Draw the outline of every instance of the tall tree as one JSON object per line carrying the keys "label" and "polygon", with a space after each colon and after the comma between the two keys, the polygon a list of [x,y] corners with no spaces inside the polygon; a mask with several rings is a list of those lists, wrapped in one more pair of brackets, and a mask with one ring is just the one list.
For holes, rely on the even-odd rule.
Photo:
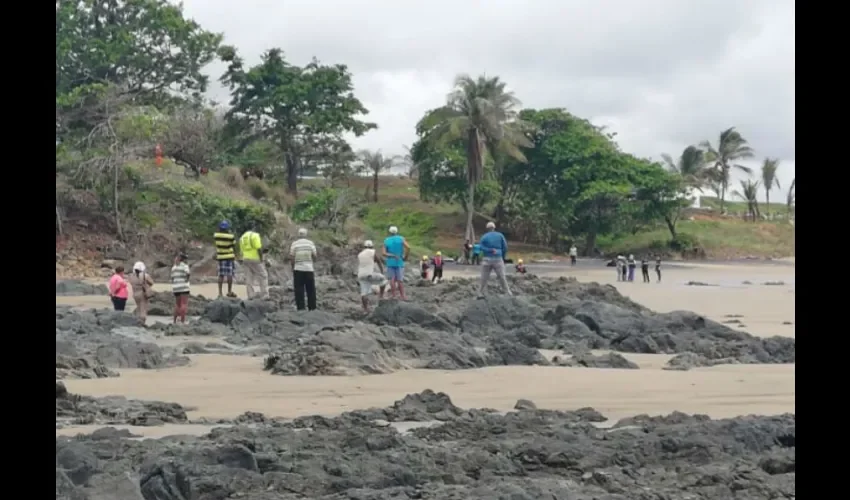
{"label": "tall tree", "polygon": [[443,144],[462,139],[466,152],[466,174],[468,186],[467,201],[467,219],[465,237],[471,240],[475,238],[473,222],[476,186],[484,177],[485,155],[499,152],[520,161],[526,161],[520,147],[531,147],[531,141],[524,135],[525,127],[521,126],[516,114],[521,103],[512,92],[506,90],[506,84],[496,77],[479,76],[476,80],[467,75],[459,75],[455,81],[454,90],[449,94],[446,106],[432,111],[424,120],[424,126],[430,139]]}
{"label": "tall tree", "polygon": [[748,144],[747,140],[733,127],[721,132],[715,148],[709,141],[705,141],[700,144],[705,150],[708,161],[714,163],[714,169],[712,173],[720,186],[720,211],[724,212],[725,197],[727,192],[732,168],[751,175],[751,168],[736,162],[754,157],[754,151]]}
{"label": "tall tree", "polygon": [[706,160],[704,151],[695,146],[688,146],[683,151],[678,159],[674,161],[670,155],[665,153],[661,155],[667,169],[671,172],[678,174],[682,179],[685,186],[701,191],[706,181]]}
{"label": "tall tree", "polygon": [[301,166],[310,144],[329,138],[338,138],[345,132],[360,136],[378,125],[363,121],[359,117],[369,112],[354,94],[351,74],[345,65],[322,65],[315,59],[304,67],[299,67],[286,62],[280,49],[271,49],[263,55],[260,64],[246,70],[242,60],[230,46],[220,50],[220,57],[230,65],[221,80],[231,88],[231,107],[226,117],[233,125],[230,130],[251,130],[241,143],[246,145],[257,139],[265,137],[277,142],[284,155],[288,191],[297,195],[297,180]]}
{"label": "tall tree", "polygon": [[111,84],[120,85],[123,92],[133,94],[137,103],[141,101],[142,94],[149,103],[152,97],[165,98],[174,91],[200,96],[207,88],[208,80],[201,69],[213,60],[223,36],[202,29],[194,20],[184,18],[181,6],[165,0],[57,0],[56,17],[56,88],[57,98],[80,87]]}
{"label": "tall tree", "polygon": [[793,179],[790,185],[787,193],[786,202],[787,207],[789,215],[793,215],[796,199],[795,187],[796,179]]}
{"label": "tall tree", "polygon": [[760,212],[757,197],[760,186],[760,181],[754,181],[749,179],[744,181],[740,181],[741,191],[735,190],[732,194],[738,197],[747,203],[748,211],[752,216],[752,221],[754,222],[760,218]]}
{"label": "tall tree", "polygon": [[775,158],[765,158],[761,167],[761,180],[766,196],[766,214],[770,216],[770,192],[774,186],[775,188],[781,189],[779,178],[776,175],[780,160]]}
{"label": "tall tree", "polygon": [[359,158],[363,163],[363,168],[373,176],[373,202],[378,203],[379,181],[381,173],[388,171],[395,165],[396,161],[395,157],[384,157],[380,150],[376,151],[362,150],[357,153]]}

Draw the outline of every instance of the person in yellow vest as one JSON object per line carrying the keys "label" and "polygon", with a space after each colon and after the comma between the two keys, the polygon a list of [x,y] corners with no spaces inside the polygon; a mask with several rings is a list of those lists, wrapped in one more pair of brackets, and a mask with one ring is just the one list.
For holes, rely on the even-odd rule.
{"label": "person in yellow vest", "polygon": [[236,297],[232,290],[233,280],[235,271],[236,247],[235,235],[231,232],[229,222],[225,220],[219,224],[219,231],[214,234],[214,239],[216,254],[216,259],[218,263],[218,296],[221,297],[223,284],[226,278],[227,284],[227,297]]}
{"label": "person in yellow vest", "polygon": [[[239,239],[239,245],[245,276],[247,295],[247,299],[256,298],[268,298],[268,273],[264,263],[263,254],[262,242],[260,234],[252,229],[245,232]],[[258,294],[255,294],[255,284],[259,289]]]}

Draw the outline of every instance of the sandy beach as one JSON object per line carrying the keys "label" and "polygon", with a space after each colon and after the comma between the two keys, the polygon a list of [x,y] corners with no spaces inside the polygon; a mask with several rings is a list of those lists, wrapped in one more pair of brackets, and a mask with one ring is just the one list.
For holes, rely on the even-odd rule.
{"label": "sandy beach", "polygon": [[[90,396],[119,395],[137,399],[171,401],[190,407],[189,418],[232,418],[246,411],[261,412],[269,416],[292,417],[314,414],[331,415],[354,409],[389,405],[407,394],[429,389],[448,392],[456,405],[463,407],[486,407],[508,411],[519,398],[531,399],[541,408],[569,410],[591,406],[613,420],[642,413],[663,414],[678,411],[724,417],[751,414],[775,414],[795,411],[795,365],[721,365],[682,372],[662,370],[669,355],[625,355],[642,366],[640,370],[596,369],[562,367],[512,366],[453,371],[409,370],[390,374],[343,377],[273,376],[262,370],[260,358],[207,354],[192,356],[190,366],[157,370],[125,369],[118,378],[64,381],[69,391]],[[715,265],[665,266],[663,283],[616,283],[614,269],[599,267],[529,269],[543,276],[572,275],[581,281],[609,283],[634,300],[656,311],[691,310],[714,320],[759,336],[795,336],[794,264],[781,266],[754,264]],[[57,303],[83,307],[108,307],[108,297],[57,297]],[[193,285],[193,292],[215,297],[215,284]],[[90,431],[88,427],[60,429],[62,434]],[[203,432],[204,426],[182,429],[180,433]],[[715,286],[687,286],[690,280]],[[236,286],[236,293],[244,296],[244,286]],[[784,282],[784,285],[764,285],[769,282]],[[146,428],[132,431],[144,435]]]}

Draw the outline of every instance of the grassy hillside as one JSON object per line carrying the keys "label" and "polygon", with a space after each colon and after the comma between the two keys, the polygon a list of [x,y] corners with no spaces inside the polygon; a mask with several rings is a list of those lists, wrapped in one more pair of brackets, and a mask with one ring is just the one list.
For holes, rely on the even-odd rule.
{"label": "grassy hillside", "polygon": [[[125,222],[126,241],[136,255],[159,259],[172,254],[176,248],[202,248],[218,221],[226,218],[238,224],[248,219],[259,223],[267,235],[273,235],[276,251],[284,248],[294,226],[288,216],[294,202],[282,189],[257,180],[244,181],[235,169],[225,169],[197,179],[186,178],[181,167],[166,164],[159,168],[147,163],[138,163],[128,169],[126,182],[131,184],[122,197],[123,208],[133,213]],[[343,239],[353,242],[384,238],[388,225],[397,225],[410,242],[414,255],[430,255],[439,249],[446,255],[456,255],[462,246],[465,217],[459,206],[428,203],[420,200],[415,182],[405,178],[387,177],[381,179],[378,203],[367,202],[363,199],[373,180],[366,178],[352,179],[350,188],[357,196],[355,216],[348,220],[343,236],[324,230],[313,230],[310,235],[320,243]],[[693,219],[679,222],[678,232],[705,249],[706,258],[721,259],[744,257],[781,257],[794,255],[794,226],[786,221],[744,222],[741,218],[697,215]],[[70,197],[75,199],[65,224],[65,235],[57,241],[57,274],[61,268],[66,275],[87,275],[94,271],[81,271],[81,267],[97,268],[115,245],[115,231],[107,209],[97,202],[94,194],[72,190]],[[615,237],[599,237],[598,246],[605,254],[618,252],[639,253],[665,246],[670,237],[666,227],[660,226],[634,235]],[[552,257],[549,248],[511,242],[513,256],[528,259]],[[326,186],[324,180],[302,181],[302,194]],[[481,232],[488,219],[479,214],[475,220],[477,230]],[[776,213],[783,213],[784,205],[776,204],[771,207]],[[485,207],[480,211],[486,215],[493,207]],[[733,203],[729,210],[734,213],[739,207]]]}

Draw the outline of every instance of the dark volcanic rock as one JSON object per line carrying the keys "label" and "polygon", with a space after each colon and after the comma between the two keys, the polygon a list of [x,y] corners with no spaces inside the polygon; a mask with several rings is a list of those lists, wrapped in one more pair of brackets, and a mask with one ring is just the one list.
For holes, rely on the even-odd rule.
{"label": "dark volcanic rock", "polygon": [[[185,410],[179,404],[154,401],[145,401],[129,400],[123,397],[117,396],[98,398],[78,395],[69,393],[62,382],[56,381],[56,414],[57,426],[68,424],[80,425],[89,424],[104,424],[115,425],[124,424],[138,426],[150,426],[161,425],[165,423],[187,423],[187,416]],[[102,433],[96,438],[101,439],[109,438]]]}
{"label": "dark volcanic rock", "polygon": [[182,365],[188,362],[188,358],[164,352],[162,348],[155,344],[134,338],[134,335],[144,333],[144,329],[133,315],[105,310],[78,311],[63,307],[56,306],[56,378],[99,378],[117,376],[116,368],[138,368],[151,369]]}
{"label": "dark volcanic rock", "polygon": [[639,369],[638,365],[617,353],[609,353],[597,355],[587,352],[583,352],[574,355],[568,358],[562,358],[557,361],[558,366],[565,366],[595,368],[632,369]]}
{"label": "dark volcanic rock", "polygon": [[[168,317],[172,316],[174,310],[175,300],[174,295],[169,291],[160,291],[154,293],[149,300],[149,305],[148,314],[155,316],[164,316]],[[211,301],[200,295],[191,295],[189,300],[188,309],[188,316],[198,316],[202,314],[206,306]]]}
{"label": "dark volcanic rock", "polygon": [[260,500],[437,499],[551,498],[629,500],[638,498],[676,500],[774,499],[795,497],[795,446],[796,424],[794,415],[717,420],[680,414],[663,417],[637,417],[606,430],[591,425],[603,417],[591,409],[566,412],[527,408],[503,415],[485,411],[457,409],[445,395],[428,392],[409,396],[383,412],[381,418],[442,416],[443,423],[403,432],[369,420],[370,414],[346,414],[336,418],[311,417],[291,423],[256,423],[218,428],[202,438],[185,436],[134,441],[123,438],[56,438],[57,498],[61,488],[65,498],[108,498],[119,490],[121,498],[173,500],[227,498],[247,498]]}
{"label": "dark volcanic rock", "polygon": [[78,280],[56,280],[56,295],[63,296],[108,295],[109,291],[107,286],[103,284],[94,285]]}

